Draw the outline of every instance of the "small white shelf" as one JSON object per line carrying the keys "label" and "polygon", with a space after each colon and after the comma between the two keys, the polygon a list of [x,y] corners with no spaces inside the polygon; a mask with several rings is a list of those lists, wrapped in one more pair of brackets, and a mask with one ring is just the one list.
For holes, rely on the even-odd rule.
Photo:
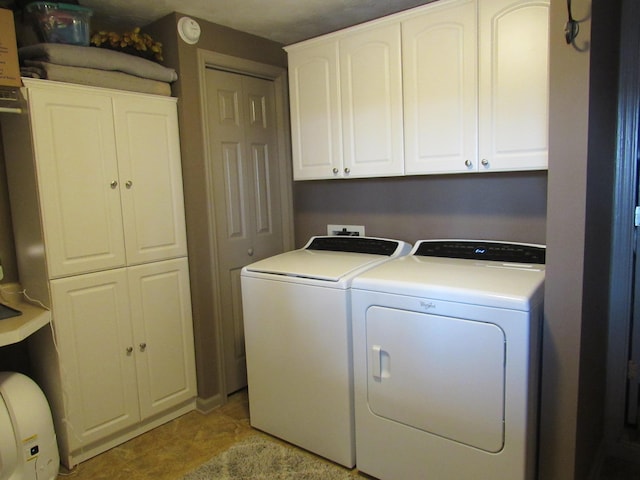
{"label": "small white shelf", "polygon": [[21,294],[5,295],[13,298],[4,300],[0,302],[22,312],[22,315],[17,316],[0,320],[0,347],[17,343],[23,340],[44,326],[50,323],[51,319],[51,312],[43,307],[36,306],[26,301]]}

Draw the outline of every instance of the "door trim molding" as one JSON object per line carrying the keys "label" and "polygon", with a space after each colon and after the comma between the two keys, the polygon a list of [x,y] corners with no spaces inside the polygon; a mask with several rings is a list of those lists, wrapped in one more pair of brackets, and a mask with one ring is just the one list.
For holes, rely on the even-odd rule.
{"label": "door trim molding", "polygon": [[605,440],[609,454],[624,457],[636,457],[640,452],[640,445],[632,443],[626,439],[625,416],[626,380],[633,298],[633,266],[628,259],[633,258],[636,229],[633,224],[634,212],[636,204],[639,148],[638,141],[640,122],[640,27],[634,19],[640,18],[640,3],[634,0],[624,0],[622,8],[621,22],[618,108],[617,149],[614,184],[612,258],[610,281],[609,328],[607,368],[607,384],[605,426]]}
{"label": "door trim molding", "polygon": [[[206,88],[205,73],[207,68],[214,68],[274,81],[276,106],[276,118],[278,133],[278,152],[283,156],[285,168],[280,170],[281,203],[283,207],[282,234],[285,250],[290,250],[294,248],[292,172],[288,93],[288,73],[285,68],[197,48],[197,57],[200,93],[199,97],[202,105],[201,120],[206,181],[211,187],[211,179],[214,172],[210,171],[211,157],[209,150],[209,130],[206,105]],[[212,188],[207,188],[207,224],[210,250],[212,254],[211,277],[213,281],[212,289],[214,317],[212,320],[214,325],[217,360],[220,366],[217,370],[218,376],[217,380],[220,404],[226,403],[225,361],[224,356],[223,339],[219,265],[217,261],[218,249],[215,233],[216,221]]]}

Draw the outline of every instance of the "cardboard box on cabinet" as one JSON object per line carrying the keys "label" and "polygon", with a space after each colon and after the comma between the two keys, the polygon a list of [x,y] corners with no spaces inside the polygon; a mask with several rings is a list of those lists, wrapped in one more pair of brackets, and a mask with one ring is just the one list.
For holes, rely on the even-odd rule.
{"label": "cardboard box on cabinet", "polygon": [[0,8],[0,87],[19,87],[23,84],[21,82],[16,38],[13,14],[11,10]]}

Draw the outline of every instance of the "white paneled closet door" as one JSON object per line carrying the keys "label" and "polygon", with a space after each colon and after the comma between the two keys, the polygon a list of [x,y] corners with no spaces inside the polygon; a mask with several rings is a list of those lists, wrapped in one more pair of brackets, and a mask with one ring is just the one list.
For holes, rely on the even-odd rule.
{"label": "white paneled closet door", "polygon": [[212,225],[217,244],[216,264],[219,272],[220,309],[225,361],[225,376],[228,394],[247,385],[240,278],[241,269],[247,264],[282,252],[284,248],[282,225],[281,189],[279,171],[285,167],[286,158],[278,152],[274,85],[272,81],[214,69],[206,69],[207,93],[207,114],[209,131],[211,163],[209,167],[213,189],[211,193],[215,214]]}

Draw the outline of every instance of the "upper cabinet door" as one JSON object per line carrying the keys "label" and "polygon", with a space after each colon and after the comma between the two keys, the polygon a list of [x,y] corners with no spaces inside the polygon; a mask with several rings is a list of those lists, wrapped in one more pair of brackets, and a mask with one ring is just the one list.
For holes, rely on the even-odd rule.
{"label": "upper cabinet door", "polygon": [[419,16],[402,22],[402,33],[404,88],[405,174],[464,172],[477,170],[477,120],[476,3],[472,0],[435,2]]}
{"label": "upper cabinet door", "polygon": [[401,36],[400,23],[386,25],[380,25],[347,35],[340,39],[340,67],[344,155],[343,177],[368,177],[392,175],[401,175],[404,171],[404,150],[403,146]]}
{"label": "upper cabinet door", "polygon": [[549,1],[494,0],[490,2],[478,1],[479,23],[479,102],[480,130],[479,139],[480,171],[542,169],[547,168],[548,145],[548,93]]}
{"label": "upper cabinet door", "polygon": [[109,96],[59,89],[29,88],[29,101],[41,207],[43,219],[49,276],[53,278],[90,271],[122,266],[125,262],[121,209],[111,100]]}
{"label": "upper cabinet door", "polygon": [[342,136],[340,114],[340,100],[338,72],[338,41],[333,39],[324,42],[288,49],[288,54],[293,166],[294,180],[329,178],[341,175],[342,170]]}
{"label": "upper cabinet door", "polygon": [[113,99],[123,219],[125,235],[127,264],[131,265],[184,256],[187,252],[182,177],[176,104],[173,99],[128,95],[114,95]]}

